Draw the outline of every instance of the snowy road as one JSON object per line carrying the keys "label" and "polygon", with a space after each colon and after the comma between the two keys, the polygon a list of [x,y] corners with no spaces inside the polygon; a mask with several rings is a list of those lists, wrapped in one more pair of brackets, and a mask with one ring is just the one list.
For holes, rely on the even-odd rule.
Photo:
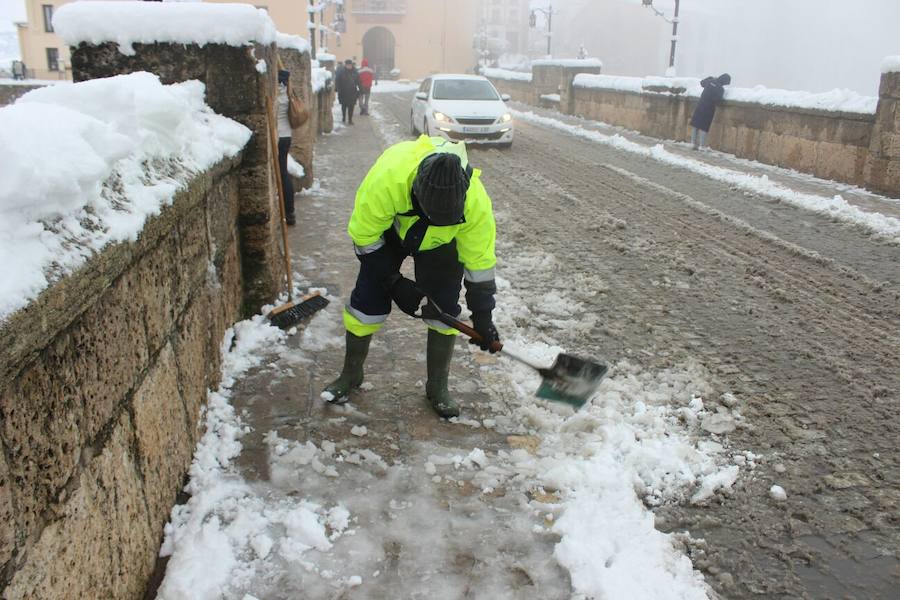
{"label": "snowy road", "polygon": [[[898,507],[900,484],[896,447],[900,382],[900,248],[863,227],[848,224],[650,159],[519,120],[516,141],[511,151],[487,150],[473,154],[497,209],[503,258],[531,254],[553,257],[551,270],[501,271],[514,289],[566,295],[583,327],[553,334],[565,347],[585,353],[601,352],[614,361],[625,357],[646,369],[663,369],[695,361],[710,371],[714,388],[733,392],[748,425],[728,434],[732,445],[762,455],[763,465],[739,480],[731,497],[704,507],[666,506],[656,512],[664,530],[689,530],[694,538],[705,538],[694,560],[724,597],[777,596],[887,598],[900,583]],[[795,177],[797,190],[830,196],[843,191],[804,177]],[[398,124],[408,121],[408,99],[397,96],[384,102]],[[775,503],[766,492],[775,483],[787,489],[787,501]],[[896,218],[897,202],[883,202],[875,207]],[[792,181],[779,170],[768,169],[772,180]],[[691,154],[674,145],[672,153]]]}
{"label": "snowy road", "polygon": [[[614,367],[590,407],[575,415],[531,397],[537,381],[524,369],[458,344],[450,386],[463,405],[464,417],[455,425],[438,421],[423,402],[424,331],[398,312],[374,341],[364,387],[344,410],[323,405],[317,394],[338,369],[343,349],[340,306],[353,285],[357,265],[344,231],[356,186],[385,144],[407,138],[409,94],[374,95],[375,115],[326,137],[316,150],[316,176],[322,188],[299,201],[300,222],[291,237],[302,283],[326,287],[334,300],[305,330],[284,338],[261,321],[239,325],[226,362],[227,386],[211,397],[210,432],[196,454],[188,503],[176,509],[163,551],[171,556],[159,598],[647,598],[888,598],[898,584],[900,479],[895,448],[898,430],[900,248],[865,224],[816,214],[644,155],[520,121],[513,149],[470,151],[494,203],[498,224],[499,286],[497,324],[505,342],[542,361],[561,350],[607,359]],[[798,190],[821,194],[829,185],[797,179]],[[773,484],[785,488],[785,500],[769,496]]]}

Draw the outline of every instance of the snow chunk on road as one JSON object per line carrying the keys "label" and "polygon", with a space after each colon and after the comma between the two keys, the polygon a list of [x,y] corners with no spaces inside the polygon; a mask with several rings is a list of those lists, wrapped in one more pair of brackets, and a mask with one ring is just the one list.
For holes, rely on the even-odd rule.
{"label": "snow chunk on road", "polygon": [[109,243],[136,240],[147,219],[161,211],[193,175],[240,151],[251,135],[246,127],[212,112],[204,101],[204,85],[195,81],[164,86],[156,75],[139,73],[67,85],[49,86],[29,92],[12,105],[0,109],[0,264],[5,265],[0,276],[0,321],[24,306],[60,276],[70,273]]}
{"label": "snow chunk on road", "polygon": [[367,428],[364,426],[353,426],[350,432],[351,434],[358,437],[362,437],[367,435]]}
{"label": "snow chunk on road", "polygon": [[772,485],[769,491],[769,494],[771,498],[777,501],[784,501],[787,497],[786,492],[782,486],[776,485]]}
{"label": "snow chunk on road", "polygon": [[78,46],[82,41],[90,44],[117,43],[122,54],[135,55],[133,44],[173,43],[178,44],[224,44],[232,46],[246,46],[254,43],[269,44],[275,41],[277,32],[274,24],[266,11],[244,4],[213,4],[203,3],[106,1],[108,2],[77,2],[58,7],[53,16],[53,28],[68,46]]}

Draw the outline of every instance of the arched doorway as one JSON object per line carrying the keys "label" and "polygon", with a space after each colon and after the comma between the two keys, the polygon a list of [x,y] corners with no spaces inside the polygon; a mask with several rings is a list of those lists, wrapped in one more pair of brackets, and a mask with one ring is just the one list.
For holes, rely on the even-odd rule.
{"label": "arched doorway", "polygon": [[387,79],[395,66],[395,39],[393,34],[386,28],[379,26],[368,30],[363,37],[363,58],[367,59],[371,68],[375,70],[379,79],[383,78]]}

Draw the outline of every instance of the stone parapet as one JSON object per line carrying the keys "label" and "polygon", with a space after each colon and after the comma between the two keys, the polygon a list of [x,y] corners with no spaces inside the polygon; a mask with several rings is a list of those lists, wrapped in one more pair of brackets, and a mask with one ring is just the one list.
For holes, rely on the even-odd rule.
{"label": "stone parapet", "polygon": [[3,599],[140,598],[155,563],[164,524],[180,490],[199,434],[198,419],[208,388],[218,386],[220,342],[227,327],[240,318],[243,295],[238,222],[241,156],[237,155],[193,179],[158,216],[149,219],[137,241],[114,244],[88,259],[81,268],[57,281],[0,325],[0,334],[6,343],[0,350],[0,585]]}
{"label": "stone parapet", "polygon": [[882,74],[879,90],[879,101],[865,164],[865,181],[868,188],[900,199],[900,72],[888,72]]}
{"label": "stone parapet", "polygon": [[291,74],[290,78],[292,90],[303,102],[309,111],[310,117],[306,124],[293,131],[291,148],[290,153],[304,169],[304,177],[299,180],[300,187],[306,189],[312,186],[314,178],[313,164],[314,150],[314,144],[317,133],[316,105],[317,100],[312,90],[311,79],[311,65],[309,53],[290,48],[279,48],[278,53],[283,65]]}
{"label": "stone parapet", "polygon": [[[80,81],[141,71],[153,72],[166,84],[197,79],[206,85],[206,102],[216,112],[250,128],[253,134],[244,151],[239,176],[241,254],[242,270],[247,284],[244,288],[243,313],[247,315],[257,312],[261,306],[272,301],[283,287],[285,277],[279,244],[280,236],[280,223],[273,167],[269,154],[270,137],[266,119],[266,102],[274,97],[277,71],[276,49],[274,45],[261,45],[238,47],[219,44],[207,44],[201,47],[195,44],[133,44],[134,55],[123,55],[115,42],[93,45],[84,43],[72,49],[72,65],[74,81]],[[261,60],[268,66],[265,70],[256,68]]]}
{"label": "stone parapet", "polygon": [[33,90],[45,87],[46,84],[4,83],[0,82],[0,106],[5,106],[14,103],[20,97]]}

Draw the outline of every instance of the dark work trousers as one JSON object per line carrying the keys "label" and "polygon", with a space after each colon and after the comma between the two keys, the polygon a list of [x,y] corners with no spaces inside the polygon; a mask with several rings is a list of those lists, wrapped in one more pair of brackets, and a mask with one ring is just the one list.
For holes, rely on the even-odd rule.
{"label": "dark work trousers", "polygon": [[351,123],[353,119],[353,115],[356,103],[355,97],[352,102],[348,104],[341,104],[342,112],[342,121],[347,121]]}
{"label": "dark work trousers", "polygon": [[[462,312],[459,302],[464,269],[458,258],[455,239],[449,243],[427,251],[412,253],[416,285],[439,305],[443,312],[456,317]],[[372,316],[389,314],[391,310],[391,297],[383,282],[367,267],[366,263],[362,263],[355,286],[350,299],[350,307]],[[391,257],[392,272],[398,272],[403,262],[411,254],[404,248],[395,230],[391,229],[385,232],[385,241]]]}
{"label": "dark work trousers", "polygon": [[287,159],[292,140],[292,137],[281,137],[278,142],[279,164],[281,179],[282,190],[284,195],[285,213],[288,221],[292,221],[295,217],[294,192],[292,180],[287,167]]}

